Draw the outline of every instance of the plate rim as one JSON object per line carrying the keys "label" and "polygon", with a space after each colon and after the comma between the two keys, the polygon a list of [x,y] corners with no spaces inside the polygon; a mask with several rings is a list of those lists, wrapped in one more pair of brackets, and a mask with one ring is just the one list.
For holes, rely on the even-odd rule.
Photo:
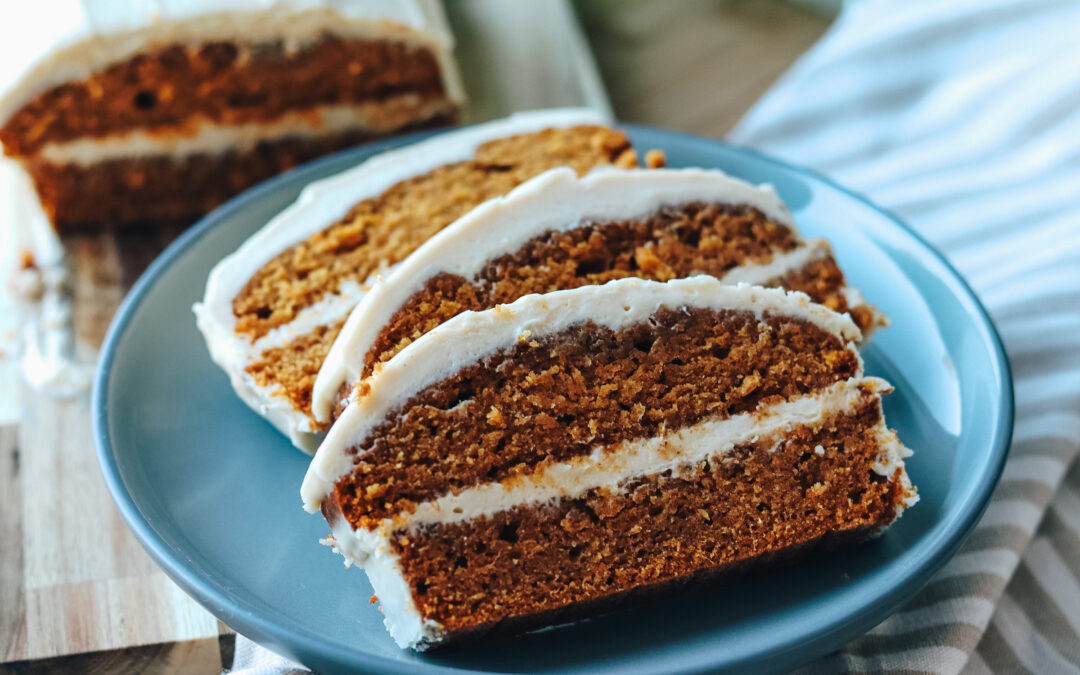
{"label": "plate rim", "polygon": [[[338,645],[309,630],[305,636],[259,615],[256,608],[185,566],[182,551],[174,550],[142,512],[121,476],[109,429],[109,388],[118,346],[147,294],[173,262],[229,217],[303,174],[315,174],[323,167],[353,156],[369,156],[387,148],[402,146],[445,131],[427,131],[361,145],[306,163],[246,190],[203,217],[164,249],[139,277],[121,303],[102,342],[101,356],[91,391],[92,434],[100,470],[111,497],[128,528],[161,569],[190,596],[219,619],[228,614],[230,628],[259,643],[284,648],[291,654],[320,654],[324,660],[385,673],[456,673],[477,672],[435,663],[406,662]],[[876,211],[915,243],[924,262],[929,257],[947,273],[941,279],[953,294],[969,306],[991,355],[994,376],[1002,383],[991,445],[987,452],[988,480],[976,486],[953,530],[942,534],[946,543],[929,553],[885,591],[834,621],[784,638],[766,647],[750,650],[726,660],[722,655],[710,663],[684,664],[692,670],[707,668],[743,668],[769,657],[771,667],[804,662],[861,635],[888,616],[912,597],[952,558],[980,520],[1001,477],[1010,450],[1015,411],[1014,388],[1009,359],[998,330],[976,293],[948,259],[919,233],[894,214],[817,171],[781,160],[746,146],[649,125],[616,123],[619,129],[642,131],[712,145],[745,154],[781,170],[809,177]]]}

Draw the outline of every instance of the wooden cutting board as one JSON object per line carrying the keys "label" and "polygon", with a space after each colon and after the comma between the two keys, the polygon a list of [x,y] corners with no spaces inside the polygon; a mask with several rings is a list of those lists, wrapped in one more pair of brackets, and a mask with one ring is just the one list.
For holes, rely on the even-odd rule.
{"label": "wooden cutting board", "polygon": [[[52,399],[22,384],[12,355],[0,352],[0,672],[215,673],[232,664],[232,632],[177,588],[154,563],[130,534],[108,496],[98,469],[92,439],[88,395]],[[792,60],[821,33],[826,20],[804,10],[770,1],[764,11],[742,2],[657,3],[650,0],[584,0],[581,7],[623,118],[670,126],[679,121],[686,131],[721,133]],[[471,99],[469,122],[498,117],[515,110],[580,104],[607,110],[608,98],[568,0],[453,0],[447,10],[459,44],[458,55]],[[75,338],[84,352],[96,351],[123,296],[150,262],[182,230],[176,227],[67,236],[63,239],[71,265]],[[19,329],[0,283],[0,345],[8,344],[5,333]],[[2,261],[13,253],[0,235],[0,278],[7,280]],[[717,72],[731,93],[717,87]]]}

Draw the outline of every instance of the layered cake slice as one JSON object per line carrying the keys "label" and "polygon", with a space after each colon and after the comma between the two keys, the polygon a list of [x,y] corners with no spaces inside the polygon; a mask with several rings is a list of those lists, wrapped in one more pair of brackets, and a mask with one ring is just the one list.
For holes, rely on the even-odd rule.
{"label": "layered cake slice", "polygon": [[581,178],[568,169],[555,169],[476,209],[428,241],[367,295],[352,313],[330,351],[316,381],[312,408],[317,420],[326,422],[339,412],[354,384],[371,375],[373,369],[429,330],[463,311],[487,309],[531,293],[544,293],[634,276],[661,281],[707,273],[731,284],[742,282],[805,291],[814,301],[851,316],[864,334],[885,320],[848,285],[825,240],[802,240],[787,210],[771,186],[754,186],[716,171],[698,169],[637,171],[603,169]]}
{"label": "layered cake slice", "polygon": [[0,24],[0,142],[6,155],[18,161],[33,179],[44,208],[59,229],[150,221],[191,221],[247,186],[316,156],[394,132],[450,124],[457,119],[463,95],[451,57],[452,41],[438,0],[339,2],[331,0],[231,0],[225,3],[129,0],[37,0],[7,12]]}
{"label": "layered cake slice", "polygon": [[385,274],[433,235],[482,202],[505,194],[526,180],[555,167],[566,166],[582,175],[597,166],[636,163],[626,134],[606,127],[602,117],[591,111],[568,109],[517,114],[507,119],[455,131],[371,159],[353,169],[308,186],[297,201],[216,266],[209,277],[203,302],[194,309],[214,360],[228,373],[235,389],[251,407],[271,421],[299,447],[313,452],[323,428],[311,417],[311,391],[320,366],[350,310],[359,302],[379,274]]}
{"label": "layered cake slice", "polygon": [[850,318],[810,302],[804,293],[723,284],[711,276],[660,282],[630,279],[522,298],[490,310],[460,314],[409,344],[366,381],[367,394],[346,408],[317,452],[302,486],[306,509],[322,512],[332,529],[332,542],[348,561],[364,568],[377,595],[390,633],[399,646],[420,649],[492,630],[522,630],[596,613],[628,598],[757,563],[880,533],[917,499],[903,466],[909,452],[885,425],[880,398],[890,385],[865,375],[855,344],[860,332]]}

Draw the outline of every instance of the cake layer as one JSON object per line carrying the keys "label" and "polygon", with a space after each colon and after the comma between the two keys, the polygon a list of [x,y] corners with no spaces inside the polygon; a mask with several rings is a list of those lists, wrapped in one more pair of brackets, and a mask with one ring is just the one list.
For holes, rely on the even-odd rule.
{"label": "cake layer", "polygon": [[319,374],[313,396],[313,412],[319,421],[329,421],[332,409],[344,400],[340,390],[369,376],[377,363],[384,362],[419,336],[461,312],[483,310],[531,293],[542,293],[633,276],[661,281],[707,273],[729,283],[746,282],[806,291],[813,300],[840,312],[850,312],[861,329],[869,331],[883,320],[845,281],[825,241],[802,241],[786,210],[771,187],[755,187],[717,172],[697,169],[640,171],[603,170],[581,178],[571,171],[557,168],[480,207],[427,241],[382,283],[377,285],[354,310]]}
{"label": "cake layer", "polygon": [[637,438],[652,438],[666,429],[683,429],[706,419],[724,419],[782,401],[804,397],[854,376],[860,366],[857,355],[841,338],[806,321],[780,316],[760,316],[746,310],[662,308],[654,311],[646,321],[612,329],[586,321],[552,336],[530,337],[411,395],[406,411],[392,411],[346,454],[357,456],[350,476],[337,481],[334,494],[349,521],[366,526],[442,495],[492,481],[509,481],[536,470],[538,464],[570,462],[601,447],[613,447]]}
{"label": "cake layer", "polygon": [[471,160],[449,163],[401,181],[378,195],[355,204],[340,221],[284,251],[261,267],[233,300],[237,331],[258,338],[273,328],[292,321],[307,306],[336,291],[341,281],[367,278],[406,257],[436,233],[484,201],[504,194],[524,181],[555,166],[567,166],[583,174],[598,165],[611,164],[630,148],[625,135],[597,126],[578,126],[570,128],[553,128],[488,141],[477,147]]}
{"label": "cake layer", "polygon": [[586,495],[518,506],[478,518],[395,530],[388,540],[420,616],[439,625],[442,641],[464,632],[481,632],[504,622],[516,622],[519,630],[537,622],[544,614],[647,587],[673,582],[765,554],[781,552],[817,541],[831,533],[857,532],[865,535],[891,524],[908,491],[898,475],[882,476],[866,468],[874,461],[878,446],[870,430],[880,418],[876,400],[870,400],[852,413],[830,417],[819,424],[790,427],[782,438],[763,438],[670,472],[654,473],[589,491]]}
{"label": "cake layer", "polygon": [[[389,41],[345,39],[327,35],[297,51],[278,40],[264,44],[225,42],[194,46],[174,45],[132,57],[84,80],[61,84],[37,96],[21,108],[0,128],[0,140],[7,155],[29,157],[48,147],[51,161],[58,161],[56,148],[75,141],[121,137],[136,130],[155,139],[185,138],[202,125],[225,127],[280,122],[286,115],[329,106],[344,108],[408,95],[442,101],[451,113],[459,103],[446,100],[439,61],[429,49]],[[85,164],[90,150],[103,146],[83,143],[78,153]],[[395,126],[404,126],[416,118],[407,118]]]}
{"label": "cake layer", "polygon": [[[340,480],[351,474],[358,458],[353,450],[365,446],[376,428],[428,389],[495,355],[517,349],[519,341],[527,345],[590,324],[613,332],[644,324],[664,308],[713,310],[749,314],[756,318],[785,317],[789,322],[812,325],[819,334],[829,333],[856,362],[855,372],[844,377],[862,376],[862,363],[853,344],[861,334],[850,318],[810,302],[804,294],[742,285],[729,287],[713,277],[699,276],[660,283],[634,278],[613,281],[606,284],[525,297],[483,312],[464,312],[431,331],[406,347],[364,384],[365,393],[348,406],[326,436],[307,471],[301,492],[307,509],[315,512]],[[776,339],[770,330],[754,332],[766,339]],[[607,383],[616,393],[623,380]],[[749,379],[747,394],[752,394],[754,379]],[[753,346],[747,341],[740,349],[750,351]],[[793,379],[801,374],[789,371]],[[538,354],[551,353],[538,348]]]}
{"label": "cake layer", "polygon": [[[337,134],[291,137],[259,143],[250,148],[209,154],[197,153],[174,158],[167,154],[120,158],[89,164],[55,164],[48,161],[30,160],[25,166],[35,183],[39,199],[54,225],[63,232],[89,227],[130,225],[149,221],[188,223],[211,210],[242,190],[307,161],[382,136],[362,129]],[[401,130],[420,129],[452,123],[453,117],[436,116]]]}
{"label": "cake layer", "polygon": [[[329,81],[349,75],[347,64],[354,62],[388,74],[384,81],[391,83],[405,79],[392,73],[417,73],[416,64],[436,60],[447,99],[460,102],[464,96],[450,56],[453,42],[437,0],[273,0],[158,0],[149,3],[142,0],[41,0],[20,6],[17,19],[0,23],[0,126],[36,98],[68,83],[91,82],[109,69],[129,62],[135,68],[130,81],[115,82],[122,88],[148,77],[152,81],[166,69],[181,73],[188,68],[201,78],[223,74],[222,67],[254,67],[275,63],[275,54],[284,59],[276,64],[289,68],[288,59],[325,42],[323,49],[335,50],[333,65],[313,63]],[[399,69],[377,53],[363,52],[369,44],[378,52],[381,43],[400,51],[414,61]],[[274,72],[261,72],[247,82],[236,82],[235,93],[242,99],[245,93],[256,91],[264,77],[275,77]],[[114,84],[100,81],[86,92],[92,97],[119,92],[96,85]],[[54,124],[58,111],[47,109],[46,125]],[[351,53],[336,43],[356,46],[364,53]],[[159,65],[147,60],[146,55],[162,54]],[[120,98],[121,103],[134,101],[134,93]],[[168,52],[180,45],[186,53]]]}
{"label": "cake layer", "polygon": [[310,395],[326,342],[310,336],[329,336],[325,329],[341,322],[377,278],[439,230],[476,205],[552,167],[567,165],[584,172],[597,165],[635,161],[625,134],[602,127],[603,117],[586,110],[560,110],[529,113],[447,134],[375,157],[354,169],[308,187],[298,200],[212,270],[203,304],[195,306],[199,324],[216,362],[226,370],[240,396],[304,449],[312,449],[322,429],[310,416]]}
{"label": "cake layer", "polygon": [[[394,528],[413,528],[435,523],[452,523],[495,514],[513,507],[540,504],[561,499],[577,499],[590,493],[642,475],[672,472],[678,474],[686,468],[750,445],[776,448],[795,426],[819,428],[835,420],[859,414],[860,409],[875,406],[879,395],[892,391],[887,383],[875,378],[851,378],[831,385],[813,394],[779,402],[771,402],[732,416],[712,415],[702,421],[684,426],[673,425],[656,430],[659,435],[636,437],[631,440],[604,443],[602,439],[595,439],[594,447],[604,446],[606,451],[574,456],[559,462],[547,462],[519,479],[486,483],[448,492],[394,517]],[[889,479],[902,463],[904,452],[894,436],[881,424],[877,420],[867,425],[868,440],[874,442],[879,450],[877,459],[867,465],[873,473]],[[339,482],[336,492],[341,493],[343,482]],[[341,512],[339,499],[334,509]]]}
{"label": "cake layer", "polygon": [[728,284],[701,276],[659,283],[634,278],[528,297],[484,312],[460,314],[411,343],[361,385],[368,390],[343,412],[310,465],[302,490],[307,509],[321,508],[331,526],[335,548],[368,572],[395,641],[417,649],[500,626],[530,627],[595,610],[630,593],[717,573],[740,561],[789,552],[829,537],[880,531],[917,499],[903,469],[907,451],[884,425],[879,399],[889,385],[864,376],[854,342],[860,334],[849,318],[808,302],[804,294]]}
{"label": "cake layer", "polygon": [[191,155],[249,150],[259,144],[285,139],[300,140],[363,132],[372,138],[435,125],[435,120],[449,123],[457,120],[457,105],[439,95],[406,93],[350,105],[319,106],[309,109],[287,113],[271,121],[236,124],[194,123],[183,128],[160,131],[135,130],[100,138],[87,138],[44,146],[38,155],[39,159],[52,164],[76,164],[86,166],[105,161],[165,155],[177,160]]}

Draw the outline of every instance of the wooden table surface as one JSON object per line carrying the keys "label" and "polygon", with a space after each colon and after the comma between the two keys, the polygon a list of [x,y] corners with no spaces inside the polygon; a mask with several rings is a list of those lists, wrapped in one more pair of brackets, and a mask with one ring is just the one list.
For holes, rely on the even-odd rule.
{"label": "wooden table surface", "polygon": [[[106,491],[97,466],[91,434],[88,395],[55,399],[19,385],[11,420],[0,419],[0,672],[212,673],[232,664],[232,632],[178,589],[150,559],[123,524]],[[800,6],[779,2],[681,0],[677,3],[648,0],[580,0],[576,5],[615,111],[619,118],[719,137],[724,134],[757,97],[827,26],[826,18]],[[75,335],[84,350],[97,349],[122,298],[147,265],[179,232],[179,228],[160,228],[64,236],[71,263]],[[525,107],[574,103],[599,92],[562,93],[571,100],[554,100],[567,73],[552,73],[543,84],[522,89],[519,77],[504,65],[502,74],[486,73],[484,53],[475,50],[462,55],[470,89],[491,88],[492,77],[503,78],[505,97],[484,99],[492,114],[502,106]],[[490,6],[480,15],[485,0],[450,10],[456,33],[474,45],[500,26]],[[533,15],[520,23],[529,27],[542,19]],[[588,73],[575,84],[589,90]]]}

